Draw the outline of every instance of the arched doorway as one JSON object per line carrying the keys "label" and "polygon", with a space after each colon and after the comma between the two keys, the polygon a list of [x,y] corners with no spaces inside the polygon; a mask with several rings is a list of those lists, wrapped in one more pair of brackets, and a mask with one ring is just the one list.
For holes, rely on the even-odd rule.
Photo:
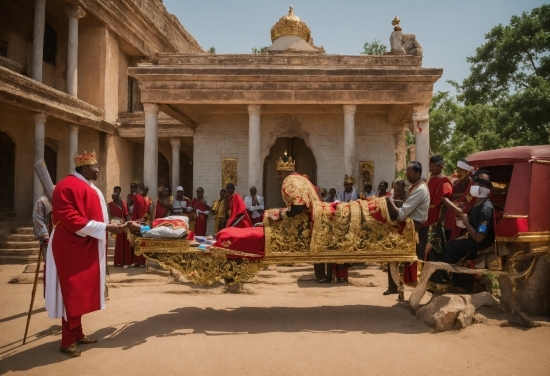
{"label": "arched doorway", "polygon": [[315,158],[311,149],[307,146],[302,138],[295,137],[289,138],[285,137],[277,138],[277,140],[271,148],[269,155],[264,159],[263,188],[263,192],[265,199],[265,204],[266,208],[273,208],[285,206],[281,196],[280,189],[276,168],[276,161],[287,151],[293,158],[296,162],[296,172],[307,175],[312,183],[316,186],[316,174],[317,168]]}
{"label": "arched doorway", "polygon": [[45,163],[51,178],[54,184],[58,183],[57,182],[57,152],[51,147],[49,145],[45,144],[44,153],[44,157]]}
{"label": "arched doorway", "polygon": [[[171,186],[170,181],[170,171],[169,164],[167,159],[163,154],[159,152],[158,155],[158,183],[159,187],[164,186]],[[153,187],[149,187],[150,190]],[[157,186],[155,189],[158,188]]]}
{"label": "arched doorway", "polygon": [[13,209],[14,205],[15,170],[15,145],[7,134],[3,132],[0,132],[0,170],[2,174],[2,178],[3,182],[0,186],[0,208]]}

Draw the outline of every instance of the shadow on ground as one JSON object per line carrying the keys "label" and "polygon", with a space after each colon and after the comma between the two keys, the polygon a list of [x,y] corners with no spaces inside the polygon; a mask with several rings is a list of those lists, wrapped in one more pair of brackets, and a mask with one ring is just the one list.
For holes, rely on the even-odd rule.
{"label": "shadow on ground", "polygon": [[[94,348],[119,348],[126,350],[142,344],[152,337],[160,338],[178,335],[195,334],[215,335],[219,333],[229,334],[238,332],[252,334],[277,332],[292,333],[307,331],[320,332],[336,331],[359,332],[370,334],[396,333],[409,334],[423,333],[428,331],[428,327],[422,322],[418,320],[399,304],[392,307],[357,305],[306,307],[245,307],[223,310],[208,308],[204,309],[191,307],[179,308],[164,314],[157,315],[140,322],[122,323],[101,329],[89,335],[101,339]],[[5,355],[0,358],[0,374],[10,371],[24,371],[49,364],[70,360],[67,356],[57,351],[58,337],[56,340],[22,351]],[[43,353],[51,353],[46,358]],[[84,351],[88,348],[80,347]]]}

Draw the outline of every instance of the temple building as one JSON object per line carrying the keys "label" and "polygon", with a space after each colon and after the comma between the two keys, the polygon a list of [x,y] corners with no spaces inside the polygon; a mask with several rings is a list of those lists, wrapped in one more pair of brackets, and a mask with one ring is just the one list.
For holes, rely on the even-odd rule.
{"label": "temple building", "polygon": [[247,195],[250,186],[256,186],[270,208],[282,205],[274,161],[287,150],[296,161],[296,168],[320,187],[341,189],[344,175],[356,175],[356,188],[361,189],[365,183],[378,184],[381,180],[392,181],[406,163],[405,130],[410,129],[416,136],[416,159],[427,167],[429,152],[429,110],[434,83],[442,76],[442,69],[422,68],[422,50],[414,35],[403,33],[396,17],[390,40],[391,51],[384,55],[332,55],[314,44],[311,30],[291,9],[271,27],[271,46],[262,54],[207,54],[175,17],[167,12],[161,0],[134,0],[107,2],[103,0],[26,0],[18,2],[1,2],[0,16],[0,169],[5,177],[0,189],[0,207],[21,216],[29,215],[34,200],[43,193],[33,170],[34,161],[44,158],[55,182],[73,170],[72,156],[78,152],[97,150],[100,166],[99,187],[108,198],[114,185],[121,185],[126,194],[131,180],[138,179],[150,187],[150,195],[155,199],[159,185],[184,186],[188,197],[201,185],[211,203],[228,181],[235,183],[240,194]]}

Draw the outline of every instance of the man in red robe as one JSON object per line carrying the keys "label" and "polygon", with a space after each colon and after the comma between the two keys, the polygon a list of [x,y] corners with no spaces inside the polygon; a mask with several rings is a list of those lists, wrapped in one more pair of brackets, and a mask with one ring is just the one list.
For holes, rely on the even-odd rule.
{"label": "man in red robe", "polygon": [[207,226],[207,221],[210,208],[207,201],[206,197],[204,197],[204,188],[200,187],[196,189],[197,197],[192,200],[190,205],[195,214],[195,220],[194,218],[195,226],[194,231],[195,235],[202,236],[206,236]]}
{"label": "man in red robe", "polygon": [[[472,183],[471,175],[475,169],[464,159],[458,160],[456,172],[457,179],[453,184],[452,204],[463,209],[463,213],[468,213],[471,205],[475,202],[475,198],[470,195],[470,187]],[[454,239],[460,236],[466,229],[456,225],[457,217],[453,210],[448,210],[445,221],[445,232],[447,241]]]}
{"label": "man in red robe", "polygon": [[52,221],[54,225],[47,251],[48,264],[46,280],[46,308],[50,318],[62,318],[62,334],[60,351],[74,357],[82,354],[76,344],[84,344],[97,343],[96,339],[84,335],[81,323],[81,315],[105,308],[104,298],[106,263],[106,231],[118,234],[125,230],[125,225],[109,224],[106,204],[102,193],[89,181],[97,179],[98,171],[96,156],[95,152],[74,157],[76,171],[59,182],[54,190],[52,200]]}
{"label": "man in red robe", "polygon": [[[115,242],[114,259],[114,266],[127,266],[133,264],[133,251],[125,233],[121,233],[116,236]],[[113,192],[112,197],[112,201],[108,203],[108,213],[110,222],[119,223],[125,223],[128,215],[128,209],[125,201],[121,199],[119,194]]]}
{"label": "man in red robe", "polygon": [[235,193],[235,187],[233,183],[228,183],[226,187],[227,194],[226,199],[225,205],[226,215],[225,214],[226,222],[226,227],[237,227],[241,228],[252,227],[252,223],[249,217],[246,209],[246,205],[243,200],[241,196],[237,193]]}
{"label": "man in red robe", "polygon": [[[146,222],[148,217],[149,209],[149,205],[142,194],[142,192],[137,192],[133,197],[133,204],[132,221],[142,222]],[[145,256],[136,256],[132,247],[132,267],[145,267],[146,261]]]}

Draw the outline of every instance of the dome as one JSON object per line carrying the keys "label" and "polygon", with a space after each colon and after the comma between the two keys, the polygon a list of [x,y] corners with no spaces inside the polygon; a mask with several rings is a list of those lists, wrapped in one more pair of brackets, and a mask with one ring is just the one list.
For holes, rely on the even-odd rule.
{"label": "dome", "polygon": [[273,42],[280,37],[292,35],[300,37],[309,43],[311,38],[311,32],[309,27],[299,18],[293,13],[293,8],[294,7],[290,6],[288,14],[280,18],[278,22],[271,28],[271,41]]}

